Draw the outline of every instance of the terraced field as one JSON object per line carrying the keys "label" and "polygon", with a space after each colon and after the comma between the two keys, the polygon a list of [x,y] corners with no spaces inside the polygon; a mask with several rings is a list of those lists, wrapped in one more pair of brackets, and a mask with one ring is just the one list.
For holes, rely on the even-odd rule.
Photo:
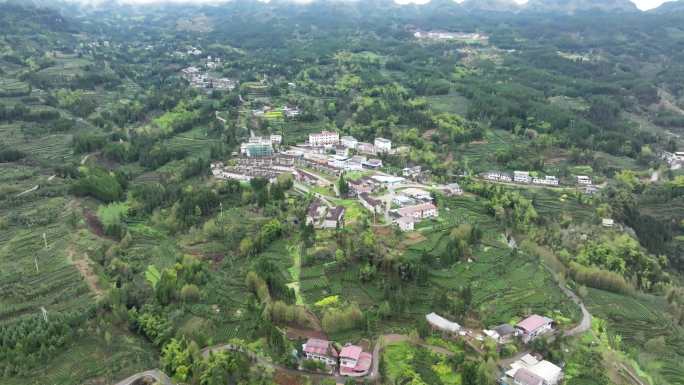
{"label": "terraced field", "polygon": [[[673,325],[671,321],[665,314],[666,305],[663,298],[650,296],[630,297],[599,290],[590,289],[586,304],[591,312],[597,316],[607,320],[609,334],[621,336],[629,352],[634,355],[642,366],[657,374],[656,380],[658,384],[665,384],[678,385],[684,384],[684,371],[681,366],[684,359],[684,330],[680,327]],[[654,348],[651,344],[660,337],[664,338],[665,346]]]}
{"label": "terraced field", "polygon": [[21,81],[17,79],[7,78],[0,78],[0,97],[17,96],[28,94],[30,90],[30,86],[25,82]]}

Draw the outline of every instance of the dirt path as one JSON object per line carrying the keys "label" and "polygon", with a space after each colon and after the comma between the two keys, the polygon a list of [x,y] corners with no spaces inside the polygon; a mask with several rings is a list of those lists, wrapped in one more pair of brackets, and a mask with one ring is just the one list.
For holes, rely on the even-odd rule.
{"label": "dirt path", "polygon": [[20,193],[16,195],[16,197],[20,197],[31,192],[38,190],[39,186],[40,185],[35,185],[35,186]]}
{"label": "dirt path", "polygon": [[91,265],[91,261],[87,256],[83,256],[80,258],[75,258],[77,254],[72,245],[67,251],[67,260],[74,265],[86,282],[91,291],[94,293],[97,299],[102,299],[105,295],[105,291],[100,287],[98,276]]}

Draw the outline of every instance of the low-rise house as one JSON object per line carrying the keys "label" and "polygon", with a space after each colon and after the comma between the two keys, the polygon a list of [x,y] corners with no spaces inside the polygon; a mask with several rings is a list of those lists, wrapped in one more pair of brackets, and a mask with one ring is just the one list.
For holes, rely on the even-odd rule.
{"label": "low-rise house", "polygon": [[271,134],[270,136],[270,140],[272,144],[279,145],[282,143],[282,135],[276,134]]}
{"label": "low-rise house", "polygon": [[341,155],[334,155],[329,158],[328,163],[327,161],[328,166],[339,169],[345,169],[347,165],[347,160],[349,159],[345,156]]}
{"label": "low-rise house", "polygon": [[680,151],[676,152],[675,152],[674,156],[675,155],[678,161],[683,162],[684,162],[684,152]]}
{"label": "low-rise house", "polygon": [[434,329],[444,332],[454,334],[458,333],[461,329],[461,326],[457,323],[451,321],[434,313],[426,314],[426,320],[430,325]]}
{"label": "low-rise house", "polygon": [[415,179],[419,177],[421,174],[422,170],[421,166],[416,166],[414,167],[408,167],[403,169],[402,172],[402,176],[409,178]]}
{"label": "low-rise house", "polygon": [[462,195],[463,191],[460,186],[456,183],[452,183],[445,186],[444,190],[447,196],[453,196]]}
{"label": "low-rise house", "polygon": [[384,207],[383,209],[384,204],[381,200],[371,197],[369,193],[359,193],[359,199],[360,203],[367,209],[373,213],[378,214],[384,211]]}
{"label": "low-rise house", "polygon": [[336,145],[339,143],[339,135],[337,132],[327,131],[323,131],[319,133],[314,133],[309,135],[309,145],[316,147],[323,147],[327,146]]}
{"label": "low-rise house", "polygon": [[397,195],[393,197],[392,202],[392,203],[397,205],[401,207],[402,206],[414,205],[416,203],[414,199],[405,195]]}
{"label": "low-rise house", "polygon": [[591,185],[592,183],[591,177],[587,176],[579,175],[581,176],[577,176],[577,183],[581,185]]}
{"label": "low-rise house", "polygon": [[319,199],[315,199],[311,204],[307,210],[306,223],[308,225],[312,225],[318,227],[321,223],[327,212],[327,206]]}
{"label": "low-rise house", "polygon": [[382,168],[383,165],[382,160],[378,159],[369,159],[366,161],[362,163],[363,167],[367,169],[378,169]]}
{"label": "low-rise house", "polygon": [[343,376],[358,377],[364,376],[369,373],[373,358],[371,354],[364,352],[361,347],[353,345],[348,345],[343,347],[339,354],[340,362],[339,374]]}
{"label": "low-rise house", "polygon": [[514,171],[514,181],[518,183],[530,183],[532,180],[530,176],[530,173],[526,171]]}
{"label": "low-rise house", "polygon": [[499,337],[498,342],[501,343],[507,343],[511,341],[515,337],[516,333],[516,329],[512,325],[508,324],[502,324],[491,329],[497,333]]}
{"label": "low-rise house", "polygon": [[500,181],[505,182],[512,182],[513,180],[513,179],[510,175],[506,174],[501,174],[500,177]]}
{"label": "low-rise house", "polygon": [[344,169],[347,171],[362,171],[363,169],[363,163],[354,161],[350,158],[345,164]]}
{"label": "low-rise house", "polygon": [[346,148],[351,149],[356,149],[358,144],[358,140],[352,136],[342,136],[340,140],[341,145]]}
{"label": "low-rise house", "polygon": [[365,178],[363,178],[356,180],[348,180],[347,182],[351,191],[358,196],[363,193],[370,194],[374,189],[374,185]]}
{"label": "low-rise house", "polygon": [[345,208],[342,206],[337,206],[328,210],[326,215],[323,219],[321,226],[323,228],[329,229],[340,228],[344,228],[344,220]]}
{"label": "low-rise house", "polygon": [[514,385],[544,385],[544,380],[540,377],[525,368],[520,368],[522,369],[517,370],[513,378]]}
{"label": "low-rise house", "polygon": [[374,143],[374,145],[376,152],[381,153],[390,153],[392,149],[392,144],[391,140],[383,138],[375,138]]}
{"label": "low-rise house", "polygon": [[375,146],[372,144],[364,142],[358,142],[356,148],[359,153],[374,155],[376,152]]}
{"label": "low-rise house", "polygon": [[402,193],[407,195],[415,199],[428,202],[432,201],[432,197],[431,193],[425,190],[417,188],[408,188],[402,191]]}
{"label": "low-rise house", "polygon": [[388,186],[392,186],[397,185],[405,181],[405,179],[401,177],[392,176],[384,175],[375,175],[371,177],[374,181],[375,181],[381,184],[387,185]]}
{"label": "low-rise house", "polygon": [[511,364],[511,369],[507,371],[504,383],[510,383],[518,385],[556,385],[563,379],[563,373],[561,368],[550,362],[545,360],[539,360],[531,355],[527,354],[517,361]]}
{"label": "low-rise house", "polygon": [[283,108],[282,106],[282,111],[285,116],[289,118],[294,118],[300,115],[300,110],[296,107],[290,108],[292,107],[285,106]]}
{"label": "low-rise house", "polygon": [[414,218],[408,217],[399,217],[394,220],[394,223],[399,227],[401,231],[405,232],[412,231],[414,230],[415,220]]}
{"label": "low-rise house", "polygon": [[552,331],[554,322],[552,319],[535,314],[519,322],[516,326],[518,333],[521,337],[523,343],[528,343],[540,336],[548,333]]}
{"label": "low-rise house", "polygon": [[400,216],[405,217],[410,217],[415,219],[420,220],[428,218],[434,218],[438,217],[438,212],[437,208],[434,204],[430,203],[417,204],[419,205],[409,206],[403,207],[397,210]]}
{"label": "low-rise house", "polygon": [[602,226],[607,228],[611,228],[614,227],[615,223],[613,219],[609,218],[603,218],[602,221]]}
{"label": "low-rise house", "polygon": [[313,338],[310,338],[302,347],[305,355],[307,359],[319,361],[324,363],[328,366],[334,367],[337,366],[338,360],[338,353],[330,341]]}

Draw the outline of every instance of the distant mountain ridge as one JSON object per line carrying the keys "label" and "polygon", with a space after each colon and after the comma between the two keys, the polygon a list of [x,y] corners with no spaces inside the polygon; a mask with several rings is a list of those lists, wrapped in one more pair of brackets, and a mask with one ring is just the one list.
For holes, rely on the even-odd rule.
{"label": "distant mountain ridge", "polygon": [[584,11],[599,10],[609,12],[639,12],[639,10],[633,2],[629,0],[531,0],[526,4],[525,9],[529,11],[538,12],[566,13],[571,14],[580,11]]}
{"label": "distant mountain ridge", "polygon": [[671,1],[664,3],[660,6],[656,8],[647,12],[658,14],[662,14],[676,12],[684,12],[684,1],[680,0]]}
{"label": "distant mountain ridge", "polygon": [[512,0],[466,0],[460,5],[464,8],[470,10],[490,11],[499,12],[517,12],[524,8],[519,4]]}

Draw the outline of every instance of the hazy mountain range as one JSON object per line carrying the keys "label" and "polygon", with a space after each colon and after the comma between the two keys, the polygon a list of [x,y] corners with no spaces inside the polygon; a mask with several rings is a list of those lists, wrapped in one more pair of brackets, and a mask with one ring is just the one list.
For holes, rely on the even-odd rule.
{"label": "hazy mountain range", "polygon": [[[585,11],[626,12],[641,12],[631,0],[530,0],[524,4],[520,4],[514,0],[465,0],[460,3],[450,0],[430,0],[431,5],[450,6],[468,11],[503,12],[523,12],[572,14]],[[56,6],[68,3],[78,3],[90,5],[102,5],[111,6],[118,2],[122,4],[130,4],[132,0],[115,0],[111,1],[93,0],[0,0],[0,3],[9,3],[25,5],[30,4],[41,6]],[[662,13],[684,10],[684,0],[677,0],[664,3],[659,7],[647,12]],[[355,2],[367,0],[233,0],[231,1],[276,2],[289,1],[299,4],[305,4],[313,2]],[[161,2],[183,3],[183,0],[145,0],[144,3]],[[197,3],[216,3],[227,2],[227,0],[198,0]],[[394,4],[394,0],[373,0],[377,3],[385,2]]]}

